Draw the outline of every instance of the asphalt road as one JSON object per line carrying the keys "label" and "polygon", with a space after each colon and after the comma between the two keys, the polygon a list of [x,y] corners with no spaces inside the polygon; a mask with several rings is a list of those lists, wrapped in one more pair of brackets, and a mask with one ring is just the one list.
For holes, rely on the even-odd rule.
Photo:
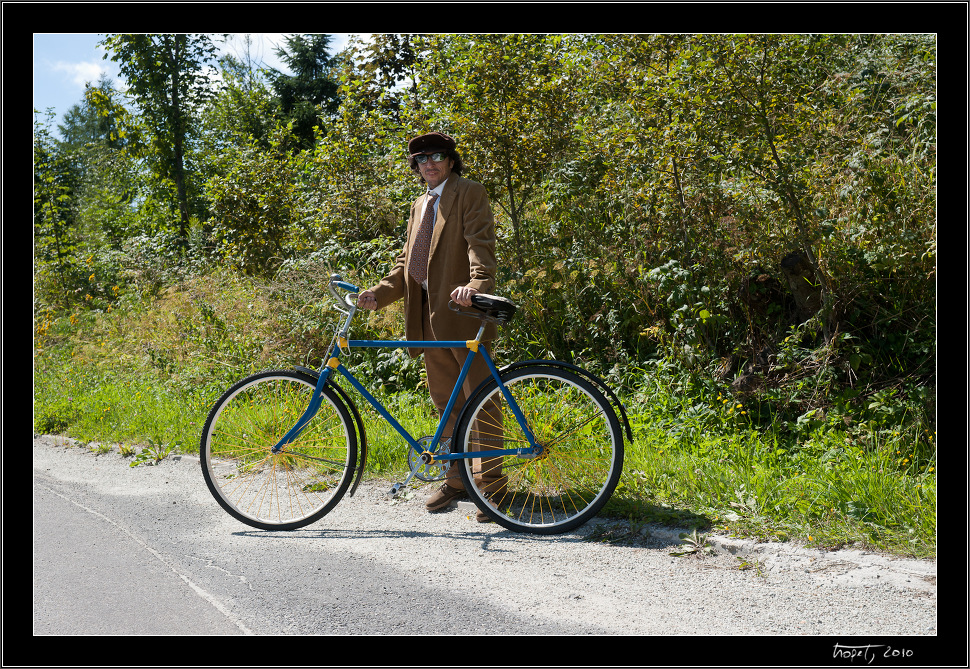
{"label": "asphalt road", "polygon": [[[474,520],[474,510],[464,504],[443,513],[426,514],[421,490],[405,501],[385,499],[386,483],[367,483],[318,523],[291,533],[258,531],[239,523],[223,512],[208,494],[196,457],[169,458],[157,465],[133,467],[116,452],[98,456],[82,445],[64,446],[65,440],[35,436],[33,444],[33,634],[38,635],[432,635],[518,635],[721,636],[725,642],[736,636],[804,636],[818,639],[814,664],[829,660],[840,639],[898,639],[896,650],[908,644],[926,659],[925,640],[937,634],[936,562],[895,559],[853,551],[830,553],[784,544],[759,545],[713,537],[714,555],[672,556],[681,546],[676,530],[651,528],[635,546],[617,546],[589,540],[596,523],[555,538],[518,534]],[[456,664],[478,664],[478,654]],[[687,658],[680,663],[721,663]],[[415,664],[404,657],[387,662]]]}

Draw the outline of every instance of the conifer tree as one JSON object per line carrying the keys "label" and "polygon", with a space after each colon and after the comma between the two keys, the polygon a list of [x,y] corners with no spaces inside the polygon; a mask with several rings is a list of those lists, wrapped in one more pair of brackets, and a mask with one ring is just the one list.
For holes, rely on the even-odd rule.
{"label": "conifer tree", "polygon": [[276,69],[271,70],[269,75],[274,91],[278,97],[280,114],[286,121],[292,121],[294,133],[299,139],[300,148],[311,148],[314,141],[314,127],[320,124],[321,117],[335,114],[339,106],[338,84],[334,77],[337,58],[329,54],[331,39],[329,35],[316,34],[312,35],[299,35],[285,38],[285,47],[278,47],[276,52],[292,74],[288,74]]}

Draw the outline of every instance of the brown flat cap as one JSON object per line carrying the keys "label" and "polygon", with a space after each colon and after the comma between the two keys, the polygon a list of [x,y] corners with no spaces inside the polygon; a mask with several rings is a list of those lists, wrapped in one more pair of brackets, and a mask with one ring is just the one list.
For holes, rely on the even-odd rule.
{"label": "brown flat cap", "polygon": [[443,133],[437,132],[432,132],[414,138],[409,141],[408,146],[409,152],[411,156],[438,151],[442,151],[453,150],[456,146],[455,140],[451,137]]}

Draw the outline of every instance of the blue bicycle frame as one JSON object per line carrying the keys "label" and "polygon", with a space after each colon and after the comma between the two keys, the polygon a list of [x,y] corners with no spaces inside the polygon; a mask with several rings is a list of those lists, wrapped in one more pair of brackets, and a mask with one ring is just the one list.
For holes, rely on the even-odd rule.
{"label": "blue bicycle frame", "polygon": [[[329,288],[338,302],[338,310],[347,315],[343,327],[335,339],[330,357],[321,370],[314,394],[306,410],[297,422],[272,449],[272,453],[278,453],[288,444],[294,441],[320,408],[323,396],[323,389],[332,376],[334,370],[338,371],[404,439],[419,454],[424,453],[418,442],[354,376],[340,361],[340,353],[355,347],[364,348],[465,348],[469,351],[432,441],[426,450],[432,453],[435,461],[449,461],[470,458],[480,458],[506,455],[537,456],[543,449],[537,442],[518,405],[502,381],[498,370],[485,348],[479,345],[485,326],[484,320],[475,339],[464,341],[407,341],[385,340],[348,340],[346,337],[357,307],[352,299],[358,291],[357,287],[334,278]],[[492,376],[496,381],[508,406],[522,428],[531,446],[527,447],[475,452],[435,454],[442,437],[447,419],[455,407],[460,390],[476,354],[481,354]],[[352,293],[342,298],[334,291],[334,285]],[[346,310],[339,307],[341,303],[347,306]]]}

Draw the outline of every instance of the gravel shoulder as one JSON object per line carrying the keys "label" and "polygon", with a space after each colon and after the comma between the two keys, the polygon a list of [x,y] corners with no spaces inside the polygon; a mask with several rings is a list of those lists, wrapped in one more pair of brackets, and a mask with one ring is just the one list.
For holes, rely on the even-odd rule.
{"label": "gravel shoulder", "polygon": [[[154,466],[133,467],[115,451],[96,456],[91,449],[61,438],[34,435],[33,439],[35,526],[41,509],[38,490],[55,495],[131,538],[178,575],[239,632],[258,634],[402,634],[409,630],[407,620],[419,614],[431,625],[446,626],[459,619],[464,634],[561,634],[696,636],[801,635],[827,640],[808,664],[831,663],[832,638],[902,639],[900,646],[937,635],[937,560],[911,560],[853,550],[821,551],[789,543],[764,544],[709,535],[710,551],[676,556],[685,547],[676,528],[647,527],[633,545],[607,544],[594,539],[608,521],[596,520],[573,532],[550,537],[512,533],[492,523],[476,523],[474,506],[464,501],[443,512],[428,515],[422,504],[432,485],[414,490],[403,499],[388,500],[385,481],[364,481],[356,493],[318,523],[291,533],[261,532],[240,524],[222,511],[209,496],[194,456],[171,457]],[[38,548],[35,543],[35,593],[36,597]]]}

